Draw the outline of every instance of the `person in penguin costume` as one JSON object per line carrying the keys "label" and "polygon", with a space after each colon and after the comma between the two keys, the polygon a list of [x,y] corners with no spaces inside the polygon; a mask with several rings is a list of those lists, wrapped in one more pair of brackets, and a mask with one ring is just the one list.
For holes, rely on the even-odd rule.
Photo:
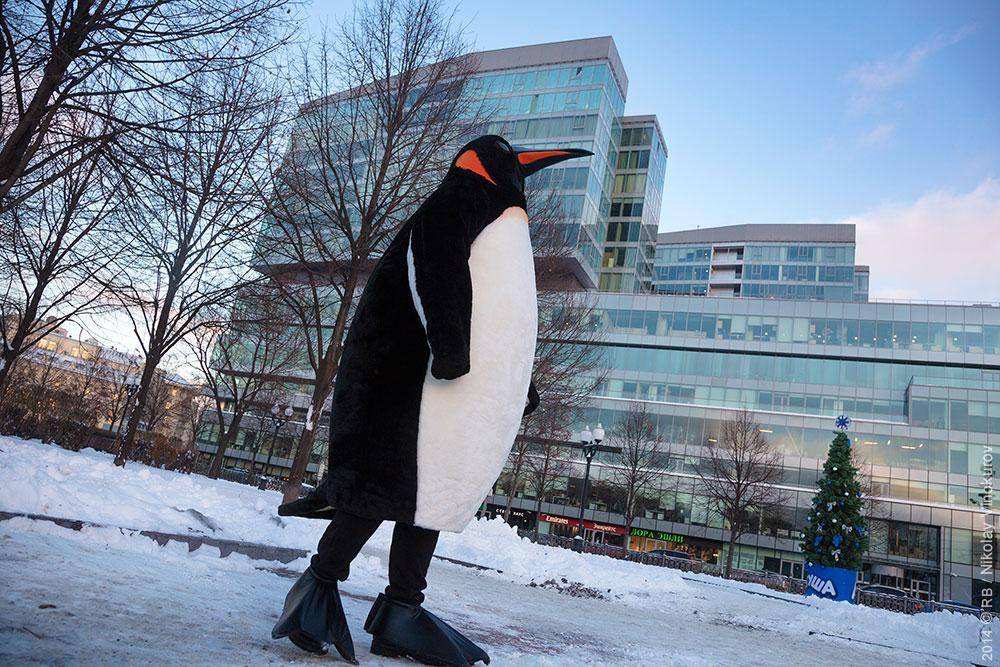
{"label": "person in penguin costume", "polygon": [[537,333],[537,307],[533,257],[524,191],[524,178],[544,167],[593,153],[579,149],[517,150],[501,137],[489,135],[475,139],[459,151],[441,184],[404,223],[369,277],[345,341],[332,398],[328,473],[312,493],[281,506],[278,514],[331,520],[307,569],[290,591],[272,637],[286,637],[304,650],[322,654],[331,643],[346,661],[356,662],[353,644],[339,596],[338,583],[347,579],[350,564],[383,521],[395,521],[389,557],[387,589],[376,600],[364,627],[373,637],[371,653],[442,665],[469,665],[490,659],[481,648],[422,607],[427,572],[440,531],[460,532],[468,524],[501,471],[523,417],[538,405],[538,395],[530,381]]}

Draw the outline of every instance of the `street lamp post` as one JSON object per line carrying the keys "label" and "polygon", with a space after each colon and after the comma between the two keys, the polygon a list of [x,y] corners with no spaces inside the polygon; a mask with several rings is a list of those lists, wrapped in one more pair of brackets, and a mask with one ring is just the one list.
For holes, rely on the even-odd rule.
{"label": "street lamp post", "polygon": [[[282,413],[279,405],[276,401],[271,408],[271,420],[274,426],[271,444],[269,448],[268,455],[264,470],[265,475],[270,465],[278,433],[281,427],[290,420],[293,414],[293,409],[290,405],[286,406]],[[262,476],[259,488],[263,490],[266,489],[266,479]]]}
{"label": "street lamp post", "polygon": [[578,531],[574,542],[578,551],[583,551],[584,539],[584,514],[587,496],[591,463],[605,435],[603,428],[599,422],[592,433],[586,424],[580,436],[581,445],[586,461],[585,475],[581,491],[580,509]]}

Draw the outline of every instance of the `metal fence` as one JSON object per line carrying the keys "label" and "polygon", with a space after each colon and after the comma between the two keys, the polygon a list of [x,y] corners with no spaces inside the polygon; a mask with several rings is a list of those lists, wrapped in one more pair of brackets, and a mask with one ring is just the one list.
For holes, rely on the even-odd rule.
{"label": "metal fence", "polygon": [[[224,467],[220,471],[218,478],[228,481],[255,487],[265,490],[283,491],[284,482],[282,478],[262,474],[240,469]],[[206,461],[199,461],[194,468],[193,473],[207,476],[210,468],[210,463]]]}
{"label": "metal fence", "polygon": [[[543,545],[571,549],[654,566],[663,567],[689,572],[722,576],[723,567],[694,559],[676,558],[648,553],[627,551],[620,547],[589,543],[580,544],[580,539],[541,534],[536,537],[533,531],[518,529],[518,535]],[[979,611],[968,607],[909,597],[895,596],[858,590],[855,599],[858,604],[906,614],[945,611],[980,616]],[[804,595],[808,582],[775,573],[737,569],[732,569],[730,579],[735,581],[760,584],[772,590]]]}
{"label": "metal fence", "polygon": [[910,597],[896,596],[858,590],[855,595],[855,600],[862,605],[909,614],[928,612],[949,611],[956,613],[981,617],[983,611],[970,607],[929,600],[924,600]]}
{"label": "metal fence", "polygon": [[[536,539],[533,531],[518,530],[519,535],[543,545],[571,549],[654,566],[670,568],[687,572],[708,574],[722,577],[723,567],[696,559],[687,559],[643,552],[627,551],[621,547],[590,543],[579,544],[579,539],[541,534]],[[737,569],[733,569],[730,578],[735,581],[760,584],[774,590],[803,594],[807,585],[805,581],[773,573]]]}

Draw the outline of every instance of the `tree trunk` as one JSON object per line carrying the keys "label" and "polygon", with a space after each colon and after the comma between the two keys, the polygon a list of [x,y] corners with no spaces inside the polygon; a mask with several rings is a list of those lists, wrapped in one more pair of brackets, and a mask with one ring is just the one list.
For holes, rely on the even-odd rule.
{"label": "tree trunk", "polygon": [[[239,431],[242,415],[235,413],[229,427],[224,430],[220,430],[220,438],[217,444],[217,450],[213,457],[208,476],[213,479],[217,479],[220,474],[225,453],[233,443]],[[251,472],[256,461],[254,460],[251,465]],[[220,414],[219,419],[224,419]]]}
{"label": "tree trunk", "polygon": [[504,513],[504,521],[509,524],[512,505],[513,496],[516,491],[517,485],[521,470],[521,464],[519,461],[513,469],[512,474],[511,481],[507,490],[506,506]]}
{"label": "tree trunk", "polygon": [[[15,330],[6,347],[4,358],[4,366],[0,370],[0,400],[4,395],[11,376],[10,374],[19,357],[24,353],[24,346],[31,329],[36,321],[39,306],[42,297],[41,282],[49,280],[47,272],[39,276],[39,281],[28,300],[25,310],[18,322]],[[0,326],[4,325],[0,321]]]}
{"label": "tree trunk", "polygon": [[0,151],[0,195],[8,192],[14,179],[23,169],[22,161],[34,135],[38,129],[51,98],[56,93],[71,63],[79,55],[79,50],[90,32],[86,24],[93,0],[84,0],[78,4],[61,39],[54,45],[43,71],[43,75],[27,108],[19,121],[9,134],[7,141]]}
{"label": "tree trunk", "polygon": [[325,402],[332,389],[333,380],[339,367],[339,362],[348,319],[358,283],[358,272],[352,270],[346,281],[336,323],[317,375],[311,405],[311,411],[296,448],[291,471],[283,493],[283,502],[287,503],[297,499],[301,493],[301,487],[311,455]]}
{"label": "tree trunk", "polygon": [[537,543],[539,537],[540,517],[540,512],[542,501],[542,494],[538,494],[536,500],[536,518],[534,528],[534,538]]}
{"label": "tree trunk", "polygon": [[731,528],[729,538],[729,547],[726,559],[723,575],[726,579],[730,578],[731,574],[736,543],[738,536],[737,532]]}
{"label": "tree trunk", "polygon": [[[320,419],[326,399],[326,394],[320,395],[314,393],[311,408],[311,414],[309,414],[298,443],[288,481],[284,488],[282,502],[287,503],[300,498],[302,481],[305,475],[315,441]],[[276,443],[272,442],[272,450]]]}
{"label": "tree trunk", "polygon": [[119,449],[114,462],[115,466],[124,467],[132,452],[137,433],[140,420],[145,411],[145,407],[148,400],[152,377],[158,365],[158,361],[154,364],[151,359],[147,359],[136,395],[131,410],[127,410],[128,423],[124,437],[120,439]]}
{"label": "tree trunk", "polygon": [[16,356],[10,355],[10,359],[5,355],[3,367],[0,367],[0,405],[2,405],[6,394],[8,381],[17,358]]}

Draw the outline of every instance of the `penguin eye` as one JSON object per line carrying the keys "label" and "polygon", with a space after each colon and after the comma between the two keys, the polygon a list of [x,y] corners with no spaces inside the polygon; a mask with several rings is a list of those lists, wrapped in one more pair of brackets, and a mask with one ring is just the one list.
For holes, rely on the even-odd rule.
{"label": "penguin eye", "polygon": [[508,153],[512,153],[511,147],[507,143],[500,141],[496,141],[497,145],[503,152]]}

